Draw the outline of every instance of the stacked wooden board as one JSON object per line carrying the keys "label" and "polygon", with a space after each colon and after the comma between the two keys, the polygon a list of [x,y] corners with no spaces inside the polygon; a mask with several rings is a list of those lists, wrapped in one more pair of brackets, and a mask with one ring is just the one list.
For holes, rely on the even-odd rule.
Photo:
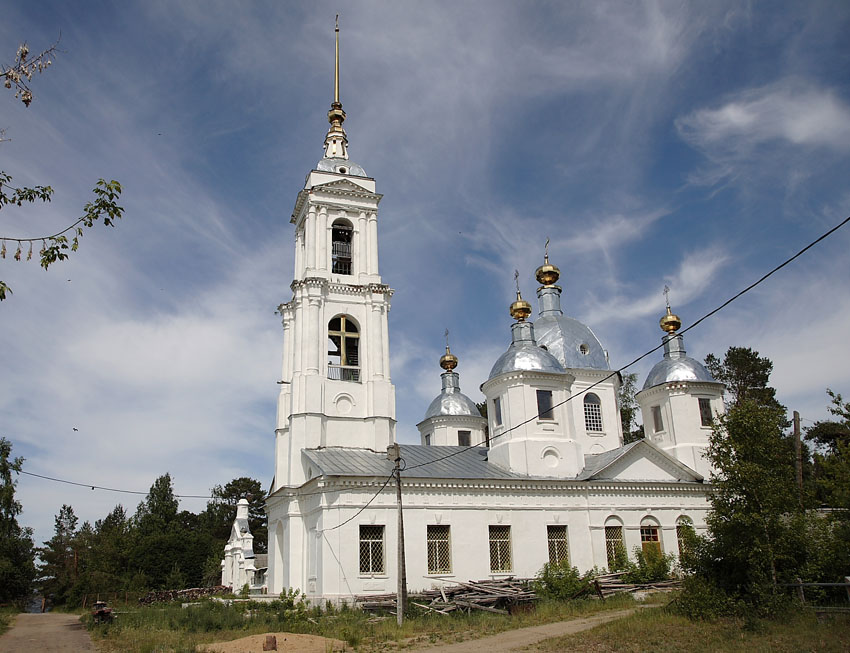
{"label": "stacked wooden board", "polygon": [[[505,579],[456,582],[437,589],[427,590],[410,594],[408,598],[409,604],[433,613],[448,614],[456,610],[470,611],[477,610],[506,614],[518,606],[531,603],[537,599],[536,595],[529,587],[530,580],[510,577]],[[396,611],[396,594],[382,594],[380,595],[360,595],[356,597],[356,604],[364,610],[371,611],[389,610]]]}

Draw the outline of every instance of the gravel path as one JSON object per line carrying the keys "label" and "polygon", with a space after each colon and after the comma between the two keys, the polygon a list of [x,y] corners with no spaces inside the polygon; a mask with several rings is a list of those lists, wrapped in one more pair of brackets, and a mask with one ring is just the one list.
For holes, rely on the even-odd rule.
{"label": "gravel path", "polygon": [[456,643],[405,649],[406,653],[505,653],[536,644],[548,639],[589,630],[601,624],[625,617],[635,612],[637,608],[606,612],[588,617],[506,631],[492,636]]}
{"label": "gravel path", "polygon": [[18,614],[11,629],[0,638],[0,653],[78,653],[95,651],[89,636],[79,619],[78,615],[56,613]]}

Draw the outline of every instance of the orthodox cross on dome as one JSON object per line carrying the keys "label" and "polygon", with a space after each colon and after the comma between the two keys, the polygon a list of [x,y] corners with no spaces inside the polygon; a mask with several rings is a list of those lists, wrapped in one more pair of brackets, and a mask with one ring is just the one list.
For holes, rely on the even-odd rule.
{"label": "orthodox cross on dome", "polygon": [[518,278],[519,280],[519,274],[518,270],[515,270],[514,279],[515,277],[516,293],[516,300],[510,305],[509,310],[511,316],[519,322],[522,322],[531,315],[531,305],[522,298]]}
{"label": "orthodox cross on dome", "polygon": [[544,259],[548,264],[548,249],[550,241],[549,237],[547,237],[544,248]]}
{"label": "orthodox cross on dome", "polygon": [[681,319],[676,315],[672,313],[669,298],[670,288],[665,284],[663,292],[666,304],[666,313],[659,321],[660,328],[668,334],[674,334],[681,326]]}
{"label": "orthodox cross on dome", "polygon": [[339,50],[339,23],[337,14],[335,25],[335,57],[334,80],[334,98],[328,113],[328,120],[331,126],[326,136],[325,143],[325,158],[335,158],[348,159],[347,144],[347,137],[342,124],[346,117],[340,100],[339,85],[339,65],[340,61]]}
{"label": "orthodox cross on dome", "polygon": [[670,289],[668,285],[665,284],[662,295],[663,294],[665,297],[665,301],[667,309],[670,309],[670,305],[669,298]]}
{"label": "orthodox cross on dome", "polygon": [[457,367],[458,359],[455,355],[451,353],[449,345],[449,331],[447,327],[445,331],[446,347],[446,353],[440,358],[440,366],[444,369],[449,372],[453,371]]}
{"label": "orthodox cross on dome", "polygon": [[449,349],[449,330],[447,327],[444,334],[446,342],[446,346],[447,352]]}

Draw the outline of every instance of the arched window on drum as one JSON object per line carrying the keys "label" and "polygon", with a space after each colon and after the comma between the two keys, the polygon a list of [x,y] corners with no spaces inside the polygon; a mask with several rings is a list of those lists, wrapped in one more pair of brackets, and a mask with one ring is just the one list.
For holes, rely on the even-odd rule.
{"label": "arched window on drum", "polygon": [[600,398],[595,393],[587,393],[584,398],[584,406],[585,426],[587,431],[592,432],[603,432],[603,424]]}
{"label": "arched window on drum", "polygon": [[359,330],[353,319],[344,315],[340,315],[333,318],[328,325],[328,379],[356,382],[360,382],[359,353]]}
{"label": "arched window on drum", "polygon": [[353,229],[352,225],[348,220],[340,218],[334,221],[332,225],[332,272],[337,274],[352,275],[352,245]]}

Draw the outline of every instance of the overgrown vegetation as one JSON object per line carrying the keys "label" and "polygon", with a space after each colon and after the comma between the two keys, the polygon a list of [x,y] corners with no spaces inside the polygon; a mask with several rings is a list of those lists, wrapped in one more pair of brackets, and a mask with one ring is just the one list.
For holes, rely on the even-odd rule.
{"label": "overgrown vegetation", "polygon": [[296,593],[290,593],[283,601],[267,602],[238,602],[228,605],[213,601],[204,601],[185,609],[176,604],[151,606],[124,613],[111,625],[87,624],[93,636],[104,650],[126,653],[152,653],[156,651],[196,651],[195,647],[217,641],[225,641],[268,632],[288,632],[313,634],[342,640],[359,651],[385,650],[386,645],[457,641],[494,634],[506,630],[568,619],[633,606],[635,602],[629,597],[616,597],[603,602],[597,600],[557,601],[541,601],[534,611],[508,616],[479,612],[469,614],[458,612],[449,615],[427,614],[412,605],[403,626],[398,627],[394,617],[381,619],[347,606],[311,606]]}

